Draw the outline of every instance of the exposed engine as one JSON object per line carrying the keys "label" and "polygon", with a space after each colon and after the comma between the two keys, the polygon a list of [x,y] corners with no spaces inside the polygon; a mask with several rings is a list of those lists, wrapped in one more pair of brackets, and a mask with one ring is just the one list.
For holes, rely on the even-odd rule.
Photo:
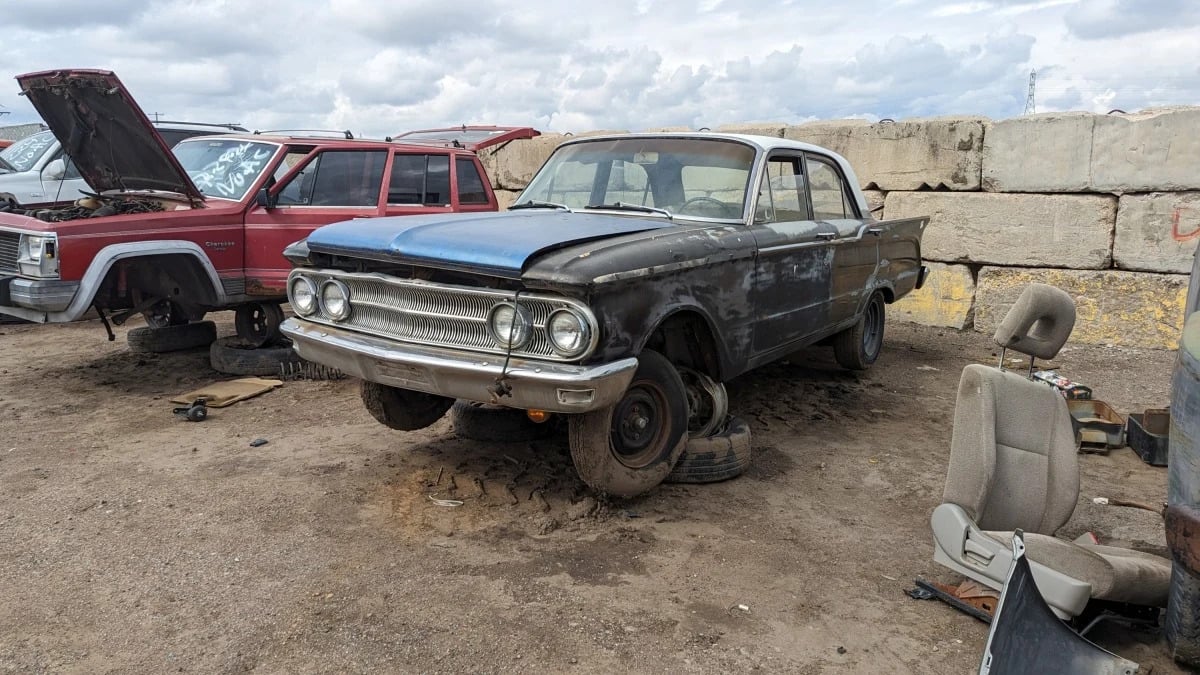
{"label": "exposed engine", "polygon": [[0,211],[35,218],[48,222],[58,222],[127,214],[160,212],[166,210],[161,200],[143,197],[104,195],[88,195],[67,206],[30,209],[24,209],[7,202],[0,201]]}

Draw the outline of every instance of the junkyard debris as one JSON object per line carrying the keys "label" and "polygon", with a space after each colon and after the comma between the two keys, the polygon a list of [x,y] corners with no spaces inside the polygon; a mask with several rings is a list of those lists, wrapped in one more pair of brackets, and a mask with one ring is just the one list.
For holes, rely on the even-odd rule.
{"label": "junkyard debris", "polygon": [[263,438],[257,438],[250,442],[250,447],[260,447],[267,444],[269,441]]}
{"label": "junkyard debris", "polygon": [[185,405],[189,405],[198,399],[202,398],[206,399],[206,406],[213,408],[223,408],[237,402],[260,395],[283,385],[282,381],[275,379],[251,378],[242,378],[214,383],[193,391],[172,398],[171,402]]}

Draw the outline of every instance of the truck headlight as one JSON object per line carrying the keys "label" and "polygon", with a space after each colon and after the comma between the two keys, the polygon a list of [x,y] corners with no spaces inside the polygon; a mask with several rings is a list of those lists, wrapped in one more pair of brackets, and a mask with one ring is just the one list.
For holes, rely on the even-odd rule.
{"label": "truck headlight", "polygon": [[506,302],[495,305],[490,312],[489,325],[493,338],[498,342],[501,347],[508,349],[518,349],[526,344],[532,331],[532,323],[526,311]]}
{"label": "truck headlight", "polygon": [[297,276],[292,279],[289,288],[290,302],[297,313],[303,316],[308,316],[314,313],[318,307],[318,294],[316,284],[310,279],[303,276]]}
{"label": "truck headlight", "polygon": [[588,347],[591,340],[591,332],[587,321],[577,313],[569,309],[558,309],[550,315],[546,325],[553,348],[564,357],[574,357],[583,353]]}
{"label": "truck headlight", "polygon": [[320,296],[320,304],[326,314],[336,321],[342,321],[350,316],[351,310],[349,298],[350,292],[345,283],[337,280],[329,280],[322,284]]}
{"label": "truck headlight", "polygon": [[59,262],[57,252],[57,237],[55,233],[37,235],[25,234],[21,235],[18,247],[18,265],[19,273],[24,276],[43,278],[59,278]]}

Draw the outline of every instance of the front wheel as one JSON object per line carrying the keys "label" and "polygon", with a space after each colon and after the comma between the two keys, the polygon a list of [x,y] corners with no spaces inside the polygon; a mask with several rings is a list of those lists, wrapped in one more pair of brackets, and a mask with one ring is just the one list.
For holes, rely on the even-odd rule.
{"label": "front wheel", "polygon": [[597,491],[622,497],[632,497],[648,491],[662,482],[670,472],[686,445],[689,413],[685,386],[677,370],[663,355],[646,349],[639,356],[638,368],[624,396],[612,408],[570,416],[569,437],[572,460],[582,480]]}
{"label": "front wheel", "polygon": [[834,336],[833,342],[836,360],[842,367],[852,370],[864,370],[876,361],[881,351],[884,333],[885,317],[885,303],[881,293],[875,292],[870,298],[858,322],[853,326]]}

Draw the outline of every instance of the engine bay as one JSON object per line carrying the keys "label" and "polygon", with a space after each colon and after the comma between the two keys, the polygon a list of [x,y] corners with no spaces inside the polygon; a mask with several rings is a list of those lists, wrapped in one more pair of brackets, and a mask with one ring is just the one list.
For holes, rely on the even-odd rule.
{"label": "engine bay", "polygon": [[131,214],[159,212],[176,209],[179,205],[171,201],[142,196],[89,194],[69,205],[25,209],[8,202],[0,201],[0,213],[10,213],[34,218],[47,222],[59,222]]}

